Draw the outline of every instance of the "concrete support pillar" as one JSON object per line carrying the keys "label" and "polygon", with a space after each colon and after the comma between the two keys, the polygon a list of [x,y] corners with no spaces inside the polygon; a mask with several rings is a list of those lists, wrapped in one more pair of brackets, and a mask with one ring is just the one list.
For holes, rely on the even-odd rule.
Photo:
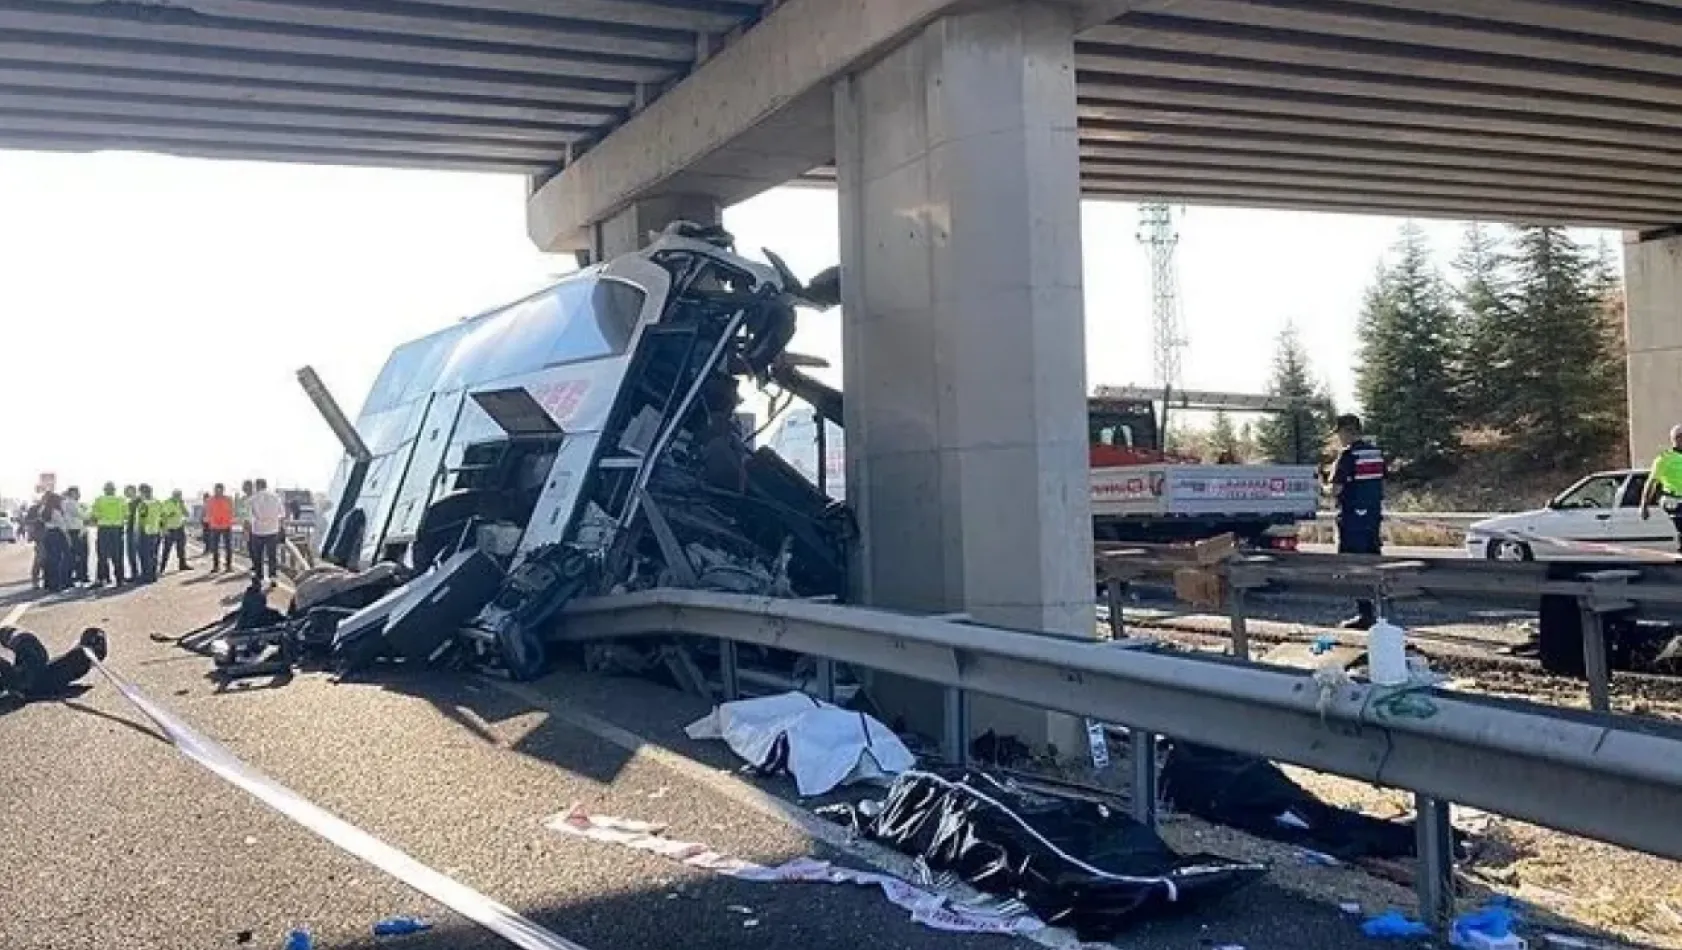
{"label": "concrete support pillar", "polygon": [[1682,234],[1643,240],[1635,233],[1626,234],[1624,251],[1627,325],[1629,414],[1632,463],[1644,467],[1669,441],[1669,428],[1682,421]]}
{"label": "concrete support pillar", "polygon": [[[896,608],[967,613],[980,623],[1080,637],[1094,636],[1092,542],[1088,477],[1073,17],[1067,5],[1008,1],[938,19],[888,56],[838,82],[835,95],[843,277],[848,493],[860,516],[862,537],[858,595],[867,603]],[[1046,719],[976,710],[976,729],[998,726],[1032,742],[1073,740]]]}
{"label": "concrete support pillar", "polygon": [[678,194],[657,196],[639,201],[594,226],[591,252],[595,261],[604,261],[645,247],[656,234],[675,221],[691,221],[698,224],[716,224],[722,222],[722,207],[716,199],[703,195]]}

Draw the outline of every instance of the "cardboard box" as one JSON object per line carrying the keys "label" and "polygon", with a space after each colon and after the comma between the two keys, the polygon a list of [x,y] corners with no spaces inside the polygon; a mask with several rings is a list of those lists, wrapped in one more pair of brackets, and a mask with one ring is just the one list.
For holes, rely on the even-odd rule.
{"label": "cardboard box", "polygon": [[1203,609],[1220,609],[1224,602],[1224,579],[1219,573],[1213,570],[1201,568],[1181,568],[1174,573],[1174,585],[1177,599]]}

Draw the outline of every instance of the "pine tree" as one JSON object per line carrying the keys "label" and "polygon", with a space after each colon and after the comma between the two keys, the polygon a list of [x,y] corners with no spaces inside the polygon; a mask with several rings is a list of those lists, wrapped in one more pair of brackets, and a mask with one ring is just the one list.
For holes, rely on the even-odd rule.
{"label": "pine tree", "polygon": [[1564,468],[1596,460],[1616,448],[1625,410],[1625,395],[1619,384],[1621,357],[1606,315],[1612,278],[1589,251],[1577,244],[1562,227],[1524,227],[1519,230],[1515,256],[1514,307],[1522,319],[1519,329],[1502,337],[1497,360],[1513,369],[1497,420],[1527,460]]}
{"label": "pine tree", "polygon": [[1507,271],[1511,262],[1500,233],[1477,223],[1469,225],[1455,267],[1461,279],[1455,294],[1459,309],[1460,333],[1459,400],[1463,424],[1475,427],[1488,426],[1498,413],[1503,394],[1510,390],[1512,367],[1499,359],[1504,336],[1515,331],[1516,318]]}
{"label": "pine tree", "polygon": [[1448,301],[1448,292],[1434,268],[1423,232],[1412,224],[1403,227],[1393,266],[1382,268],[1374,285],[1370,288],[1358,328],[1362,364],[1357,371],[1357,396],[1367,416],[1367,427],[1385,450],[1404,467],[1427,471],[1450,459],[1459,448],[1455,366],[1459,360],[1456,319]]}
{"label": "pine tree", "polygon": [[1334,412],[1328,390],[1314,383],[1306,350],[1294,325],[1288,323],[1277,338],[1272,375],[1266,391],[1269,395],[1289,400],[1292,407],[1288,412],[1268,416],[1256,427],[1254,439],[1257,451],[1261,457],[1278,464],[1315,464],[1318,460],[1320,445],[1330,428]]}
{"label": "pine tree", "polygon": [[1239,459],[1240,449],[1238,434],[1230,416],[1223,408],[1215,411],[1209,438],[1211,452],[1217,462],[1235,462]]}

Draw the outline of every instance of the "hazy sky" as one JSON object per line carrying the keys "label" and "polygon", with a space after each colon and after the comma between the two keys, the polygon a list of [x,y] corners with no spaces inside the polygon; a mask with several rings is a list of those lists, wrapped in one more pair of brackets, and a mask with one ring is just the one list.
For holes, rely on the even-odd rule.
{"label": "hazy sky", "polygon": [[[119,153],[75,156],[0,151],[0,496],[27,493],[39,471],[58,472],[60,484],[139,481],[188,490],[263,474],[276,484],[326,487],[338,447],[294,381],[297,368],[312,364],[353,414],[390,349],[399,342],[524,294],[572,264],[537,253],[524,236],[524,181],[514,177],[199,161]],[[1264,386],[1275,335],[1291,319],[1301,328],[1316,369],[1346,401],[1352,386],[1353,325],[1363,290],[1398,231],[1395,219],[1193,207],[1180,220],[1180,280],[1190,346],[1185,355],[1186,386],[1248,391]],[[1088,203],[1084,212],[1089,382],[1149,382],[1149,274],[1132,204]],[[788,188],[731,209],[725,219],[743,249],[774,248],[804,275],[837,261],[836,201],[833,192]],[[839,316],[806,316],[795,348],[839,362]],[[1426,230],[1444,261],[1452,256],[1462,225],[1427,222]]]}

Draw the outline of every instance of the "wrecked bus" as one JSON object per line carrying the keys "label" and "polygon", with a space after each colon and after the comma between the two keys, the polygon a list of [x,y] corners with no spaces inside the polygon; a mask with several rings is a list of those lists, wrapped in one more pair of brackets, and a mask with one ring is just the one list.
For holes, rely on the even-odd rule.
{"label": "wrecked bus", "polygon": [[497,561],[509,585],[520,586],[520,564],[566,562],[571,596],[674,585],[789,596],[842,595],[850,516],[772,451],[751,449],[737,422],[740,385],[766,381],[794,333],[797,306],[833,306],[833,272],[806,289],[773,254],[771,266],[738,255],[721,229],[676,224],[646,249],[581,271],[511,305],[490,311],[396,348],[375,381],[353,426],[334,425],[347,450],[331,484],[332,517],[318,548],[326,560],[354,569],[390,561],[421,571],[469,548]]}

